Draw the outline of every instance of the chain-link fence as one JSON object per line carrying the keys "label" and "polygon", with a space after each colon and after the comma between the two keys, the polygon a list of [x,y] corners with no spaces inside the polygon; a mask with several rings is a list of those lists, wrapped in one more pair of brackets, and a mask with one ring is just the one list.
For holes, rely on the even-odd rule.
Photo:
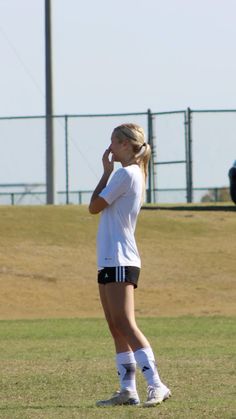
{"label": "chain-link fence", "polygon": [[[101,157],[105,148],[109,145],[111,133],[115,126],[125,122],[139,123],[145,130],[147,138],[153,149],[153,157],[147,185],[147,202],[168,203],[195,202],[226,199],[228,191],[228,171],[236,157],[236,110],[195,111],[188,109],[174,112],[151,112],[93,115],[70,115],[54,116],[55,172],[57,199],[58,204],[71,203],[75,204],[88,203],[93,189],[96,185],[102,173]],[[0,204],[46,204],[46,159],[45,116],[34,117],[18,117],[0,118],[0,140],[1,144],[0,165]]]}

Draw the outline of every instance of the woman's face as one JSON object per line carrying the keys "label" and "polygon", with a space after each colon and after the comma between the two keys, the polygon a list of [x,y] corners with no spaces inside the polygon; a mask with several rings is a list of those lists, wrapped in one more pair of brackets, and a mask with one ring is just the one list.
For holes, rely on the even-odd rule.
{"label": "woman's face", "polygon": [[113,134],[112,133],[111,141],[110,150],[113,155],[114,161],[121,162],[127,150],[127,140],[121,141]]}

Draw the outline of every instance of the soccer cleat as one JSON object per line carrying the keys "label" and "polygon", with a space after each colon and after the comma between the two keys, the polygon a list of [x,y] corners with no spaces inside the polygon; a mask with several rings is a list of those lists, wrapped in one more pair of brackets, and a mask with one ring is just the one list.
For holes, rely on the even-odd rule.
{"label": "soccer cleat", "polygon": [[96,403],[96,406],[101,407],[111,406],[122,405],[139,405],[140,401],[137,392],[135,392],[124,389],[124,390],[119,391],[115,392],[111,398],[107,400],[101,400]]}
{"label": "soccer cleat", "polygon": [[171,391],[163,384],[159,387],[148,386],[147,392],[148,394],[147,400],[144,404],[143,406],[146,407],[151,407],[155,406],[163,401],[164,401],[170,397],[171,397]]}

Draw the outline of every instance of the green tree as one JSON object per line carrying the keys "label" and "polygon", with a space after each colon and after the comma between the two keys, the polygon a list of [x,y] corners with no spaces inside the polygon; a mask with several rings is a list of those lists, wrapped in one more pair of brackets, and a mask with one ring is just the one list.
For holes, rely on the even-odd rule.
{"label": "green tree", "polygon": [[231,201],[231,199],[228,187],[224,187],[220,188],[215,188],[209,189],[207,193],[201,198],[201,202],[227,202]]}

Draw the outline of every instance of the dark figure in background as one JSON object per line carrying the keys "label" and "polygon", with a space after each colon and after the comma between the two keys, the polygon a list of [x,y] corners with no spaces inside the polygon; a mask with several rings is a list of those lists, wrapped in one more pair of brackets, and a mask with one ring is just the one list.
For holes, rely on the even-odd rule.
{"label": "dark figure in background", "polygon": [[230,168],[229,172],[230,188],[230,193],[232,201],[236,204],[236,160],[231,168]]}

